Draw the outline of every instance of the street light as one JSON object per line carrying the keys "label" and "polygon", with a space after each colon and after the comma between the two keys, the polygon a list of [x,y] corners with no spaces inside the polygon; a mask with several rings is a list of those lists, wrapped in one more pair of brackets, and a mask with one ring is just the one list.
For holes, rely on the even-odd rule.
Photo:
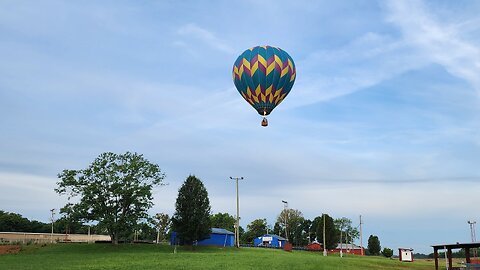
{"label": "street light", "polygon": [[288,210],[287,212],[288,206],[288,202],[284,200],[282,200],[283,205],[284,203],[285,221],[285,237],[287,242],[288,240],[288,235],[287,226],[287,222]]}
{"label": "street light", "polygon": [[471,234],[471,239],[472,243],[475,242],[476,242],[475,227],[476,221],[469,221],[471,220],[467,221],[467,222],[470,226]]}
{"label": "street light", "polygon": [[238,249],[240,247],[239,238],[239,199],[238,184],[238,180],[242,180],[245,178],[241,177],[230,177],[231,180],[235,180],[236,182],[236,222],[235,235],[236,245]]}
{"label": "street light", "polygon": [[323,225],[323,256],[327,256],[326,241],[326,233],[325,224],[326,226],[325,218],[325,214],[322,213]]}
{"label": "street light", "polygon": [[53,240],[54,226],[54,219],[55,209],[51,209],[50,212],[51,210],[51,241],[53,244]]}
{"label": "street light", "polygon": [[[476,234],[475,230],[476,231],[475,227],[476,221],[469,221],[471,220],[467,221],[467,222],[470,226],[471,234],[471,239],[472,243],[475,243],[476,241]],[[474,257],[478,256],[477,255],[477,250],[475,247],[474,252]]]}

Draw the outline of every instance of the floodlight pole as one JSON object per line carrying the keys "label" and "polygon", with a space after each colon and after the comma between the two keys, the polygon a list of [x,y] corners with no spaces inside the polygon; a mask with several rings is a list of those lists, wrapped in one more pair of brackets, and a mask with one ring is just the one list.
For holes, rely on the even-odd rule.
{"label": "floodlight pole", "polygon": [[364,251],[362,239],[362,224],[363,224],[362,220],[362,216],[360,214],[360,225],[359,223],[360,229],[360,241],[361,255],[364,256]]}
{"label": "floodlight pole", "polygon": [[287,222],[288,216],[287,218],[288,214],[288,202],[283,200],[282,201],[283,205],[284,203],[285,220],[285,236],[287,243],[288,241],[288,237]]}
{"label": "floodlight pole", "polygon": [[[476,221],[470,221],[470,220],[466,222],[469,224],[471,233],[471,239],[472,243],[475,243],[476,241],[476,228],[475,230]],[[474,257],[477,257],[477,250],[475,247],[474,252]]]}
{"label": "floodlight pole", "polygon": [[235,237],[236,247],[238,248],[240,247],[239,228],[239,199],[238,182],[239,180],[243,180],[245,178],[241,177],[231,177],[229,178],[236,181],[236,224]]}
{"label": "floodlight pole", "polygon": [[327,256],[326,241],[326,233],[325,224],[326,226],[325,218],[325,214],[322,214],[323,224],[323,256]]}
{"label": "floodlight pole", "polygon": [[50,212],[51,210],[51,241],[53,244],[53,240],[54,226],[54,219],[55,209],[51,209]]}

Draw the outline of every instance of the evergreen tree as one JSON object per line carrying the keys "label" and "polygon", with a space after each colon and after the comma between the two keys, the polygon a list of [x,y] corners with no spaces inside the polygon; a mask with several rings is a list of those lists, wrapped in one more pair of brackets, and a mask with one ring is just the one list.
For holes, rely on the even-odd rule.
{"label": "evergreen tree", "polygon": [[335,227],[333,218],[328,215],[329,214],[325,214],[320,217],[320,218],[317,223],[317,228],[316,233],[317,241],[320,242],[323,246],[323,227],[324,223],[323,219],[325,219],[325,243],[326,247],[328,250],[336,248],[338,243],[339,239],[336,228]]}
{"label": "evergreen tree", "polygon": [[368,239],[368,247],[367,245],[368,250],[371,255],[380,255],[381,245],[380,247],[380,242],[377,236],[373,235],[370,235]]}
{"label": "evergreen tree", "polygon": [[172,220],[173,230],[176,232],[181,244],[191,245],[196,241],[202,240],[208,238],[211,232],[211,227],[210,212],[211,208],[209,202],[208,193],[201,180],[190,174],[179,190],[178,196],[176,202],[176,211],[173,216]]}
{"label": "evergreen tree", "polygon": [[313,219],[309,229],[310,233],[311,242],[315,241],[320,241],[320,237],[317,237],[317,229],[319,225],[319,224],[323,222],[321,216],[318,216]]}

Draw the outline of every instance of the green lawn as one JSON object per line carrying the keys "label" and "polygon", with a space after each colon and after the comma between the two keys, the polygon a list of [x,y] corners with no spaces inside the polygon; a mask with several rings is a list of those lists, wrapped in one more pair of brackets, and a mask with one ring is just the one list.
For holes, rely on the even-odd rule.
{"label": "green lawn", "polygon": [[342,269],[354,270],[359,269],[371,270],[376,269],[433,269],[433,262],[421,261],[416,261],[412,263],[402,263],[396,260],[379,257],[363,257],[355,256],[340,258],[336,255],[324,257],[319,253],[300,251],[286,252],[282,250],[251,248],[198,248],[194,250],[178,249],[176,254],[173,253],[173,248],[165,245],[133,245],[127,244],[116,246],[108,244],[54,244],[42,247],[33,245],[23,247],[21,252],[17,254],[0,255],[0,269],[143,269],[262,269],[323,269],[327,270]]}

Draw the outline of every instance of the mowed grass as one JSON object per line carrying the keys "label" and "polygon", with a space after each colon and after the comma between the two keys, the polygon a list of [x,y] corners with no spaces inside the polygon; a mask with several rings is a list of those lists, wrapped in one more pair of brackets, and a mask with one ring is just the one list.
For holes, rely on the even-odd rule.
{"label": "mowed grass", "polygon": [[253,248],[228,248],[198,247],[194,250],[179,247],[176,254],[173,253],[173,247],[165,245],[127,244],[115,246],[108,244],[53,244],[42,247],[34,245],[24,246],[20,253],[0,255],[0,269],[143,269],[270,269],[323,269],[327,270],[342,269],[356,270],[389,269],[433,269],[434,264],[430,261],[416,261],[412,263],[402,263],[397,260],[380,257],[369,257],[351,256],[339,258],[337,254],[324,257],[318,252],[297,251],[287,252],[280,250]]}

